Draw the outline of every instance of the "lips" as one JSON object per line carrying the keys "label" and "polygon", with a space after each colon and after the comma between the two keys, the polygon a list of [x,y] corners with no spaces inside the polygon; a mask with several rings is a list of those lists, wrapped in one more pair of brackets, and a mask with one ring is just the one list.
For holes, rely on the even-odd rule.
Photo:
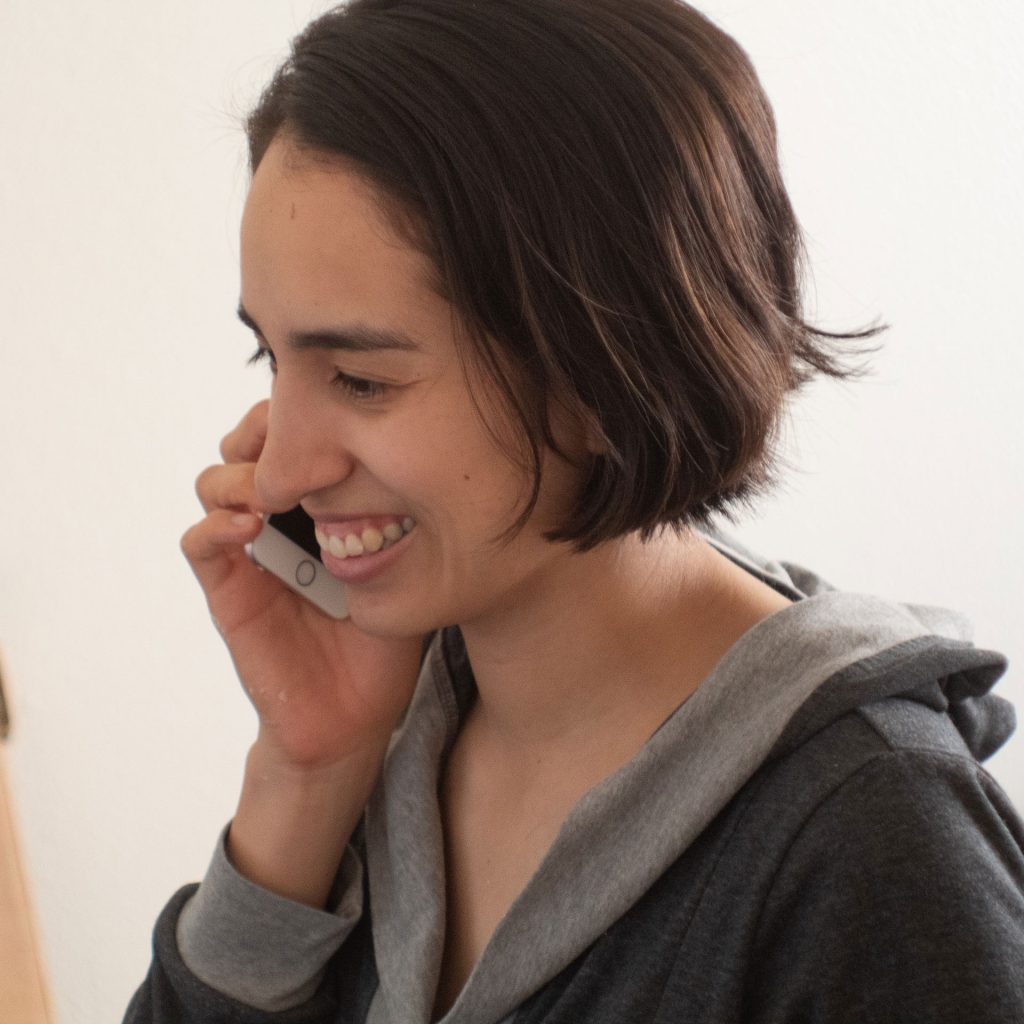
{"label": "lips", "polygon": [[409,517],[385,516],[373,516],[331,521],[316,520],[317,537],[322,549],[321,554],[323,565],[331,575],[347,585],[377,586],[389,579],[392,565],[403,559],[411,544],[415,542],[416,522]]}

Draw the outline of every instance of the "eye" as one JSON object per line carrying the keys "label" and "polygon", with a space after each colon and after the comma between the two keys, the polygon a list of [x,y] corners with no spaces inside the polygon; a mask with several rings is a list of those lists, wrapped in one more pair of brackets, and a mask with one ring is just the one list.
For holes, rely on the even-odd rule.
{"label": "eye", "polygon": [[354,399],[368,401],[384,397],[388,389],[388,385],[373,381],[348,375],[340,371],[336,371],[333,382]]}
{"label": "eye", "polygon": [[269,367],[272,374],[276,374],[277,368],[276,359],[270,348],[264,345],[260,345],[248,359],[246,365],[253,366],[258,364],[264,361],[268,362]]}
{"label": "eye", "polygon": [[[335,370],[331,383],[338,387],[350,397],[363,402],[367,402],[383,398],[389,390],[389,385],[374,381],[349,375],[339,370]],[[263,362],[268,362],[271,373],[277,375],[277,363],[273,352],[268,346],[261,344],[247,360],[247,365],[253,366]]]}

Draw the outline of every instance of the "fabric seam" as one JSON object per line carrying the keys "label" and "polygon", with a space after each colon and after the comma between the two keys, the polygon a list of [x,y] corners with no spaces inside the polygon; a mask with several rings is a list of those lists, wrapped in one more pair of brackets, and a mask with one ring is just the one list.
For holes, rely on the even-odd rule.
{"label": "fabric seam", "polygon": [[[679,951],[673,959],[671,970],[666,973],[666,977],[655,1013],[655,1019],[660,1018],[665,1001],[665,995],[671,979],[675,976],[679,959],[682,955],[686,937],[692,926],[693,922],[705,899],[709,888],[717,873],[720,863],[728,851],[731,841],[751,811],[758,794],[768,783],[768,778],[763,778],[753,786],[745,798],[745,805],[738,815],[732,827],[720,842],[718,852],[694,901],[693,908],[679,936]],[[680,856],[685,856],[693,846],[692,842]],[[664,878],[664,873],[659,879]]]}

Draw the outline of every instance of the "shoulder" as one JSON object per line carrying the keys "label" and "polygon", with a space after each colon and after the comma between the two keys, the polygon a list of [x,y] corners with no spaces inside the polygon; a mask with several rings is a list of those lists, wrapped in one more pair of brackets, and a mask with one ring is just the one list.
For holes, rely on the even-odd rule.
{"label": "shoulder", "polygon": [[999,861],[1004,879],[1024,892],[1024,824],[1002,790],[973,756],[943,707],[914,698],[890,698],[850,711],[783,756],[765,765],[751,781],[743,815],[762,830],[767,817],[776,823],[773,832],[777,856],[769,886],[775,900],[784,898],[786,883],[804,866],[835,871],[849,870],[866,879],[873,872],[899,876],[906,886],[918,878],[927,886],[936,880],[927,876],[929,870],[947,876],[965,871],[955,889],[963,893],[986,877],[967,868],[978,861]]}
{"label": "shoulder", "polygon": [[891,699],[850,712],[762,772],[747,810],[754,820],[773,813],[778,821],[755,941],[758,951],[753,983],[759,1005],[775,1009],[762,1019],[785,1020],[801,1005],[810,1013],[808,1020],[1010,1021],[1024,1018],[1024,827],[1002,791],[970,754],[946,713],[915,700]]}
{"label": "shoulder", "polygon": [[[994,888],[1005,887],[1019,896],[1024,890],[1024,825],[1000,787],[960,743],[952,726],[946,729],[931,710],[906,700],[892,700],[855,711],[819,734],[807,749],[798,751],[776,769],[777,800],[787,791],[796,809],[771,886],[773,900],[784,901],[801,872],[849,874],[845,892],[828,897],[877,903],[885,898],[903,905],[914,892],[934,897],[940,881],[949,887],[941,894],[946,902],[990,895]],[[885,879],[898,880],[899,886],[884,887]],[[793,785],[800,785],[800,794],[794,800]]]}
{"label": "shoulder", "polygon": [[[877,815],[900,810],[900,803],[907,795],[906,786],[917,786],[914,806],[934,801],[942,804],[951,795],[965,798],[979,791],[1004,810],[1017,829],[1020,822],[1003,792],[975,758],[953,720],[950,707],[937,688],[923,687],[920,691],[900,697],[889,697],[853,708],[769,757],[750,781],[742,798],[752,811],[767,806],[774,815],[785,806],[784,819],[795,828],[818,811],[850,802],[855,794],[874,780],[880,789],[872,811]],[[929,778],[935,785],[921,785]]]}

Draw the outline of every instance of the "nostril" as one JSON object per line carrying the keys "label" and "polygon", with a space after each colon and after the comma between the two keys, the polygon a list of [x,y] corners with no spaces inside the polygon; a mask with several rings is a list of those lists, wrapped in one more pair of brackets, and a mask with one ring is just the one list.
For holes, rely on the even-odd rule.
{"label": "nostril", "polygon": [[327,493],[349,479],[355,467],[354,461],[336,450],[326,451],[322,445],[304,444],[282,444],[271,441],[264,448],[256,462],[253,473],[254,496],[262,510],[271,512],[288,510],[308,500],[316,504],[329,506],[332,502],[322,500]]}

